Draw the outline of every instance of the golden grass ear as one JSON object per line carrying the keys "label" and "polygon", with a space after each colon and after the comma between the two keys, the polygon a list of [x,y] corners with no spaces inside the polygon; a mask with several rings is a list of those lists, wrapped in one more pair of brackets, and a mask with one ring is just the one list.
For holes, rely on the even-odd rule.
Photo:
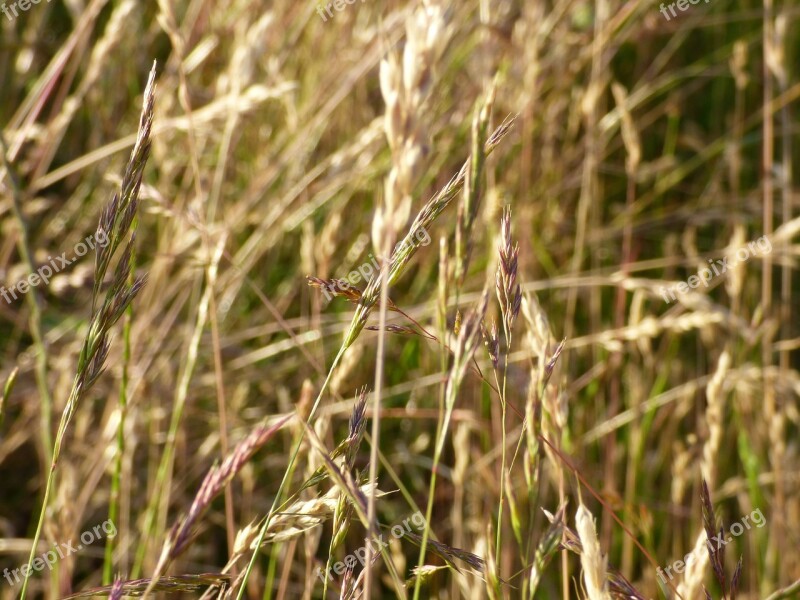
{"label": "golden grass ear", "polygon": [[600,548],[594,518],[586,507],[581,502],[576,513],[576,529],[583,548],[581,556],[581,562],[583,570],[583,579],[589,600],[610,600],[606,578],[606,560]]}

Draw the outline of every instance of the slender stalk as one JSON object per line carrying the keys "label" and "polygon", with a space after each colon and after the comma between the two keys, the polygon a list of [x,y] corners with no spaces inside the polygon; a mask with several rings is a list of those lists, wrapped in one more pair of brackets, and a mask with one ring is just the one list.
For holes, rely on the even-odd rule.
{"label": "slender stalk", "polygon": [[[506,419],[507,413],[506,392],[506,388],[508,368],[508,352],[506,352],[504,358],[503,379],[501,387],[498,381],[498,386],[501,390],[500,396],[501,406],[501,422],[502,432],[501,441],[502,445],[501,450],[500,493],[497,521],[496,544],[495,554],[498,573],[500,575],[502,561],[501,560],[503,517],[503,511],[505,499],[505,477],[507,457],[507,442]],[[506,332],[509,349],[511,344],[511,337],[510,332]]]}
{"label": "slender stalk", "polygon": [[[377,452],[379,445],[381,396],[383,385],[383,370],[388,294],[388,262],[381,264],[380,283],[381,293],[380,298],[378,344],[376,358],[375,387],[373,397],[369,482],[373,485],[372,492],[369,496],[367,516],[368,529],[370,538],[374,537],[373,524],[375,520],[375,489],[377,485],[377,473],[378,463]],[[372,568],[372,544],[367,544],[366,549],[364,587],[366,600],[370,600],[371,594]],[[390,233],[384,239],[384,256],[388,252],[393,240],[393,228],[389,228]]]}
{"label": "slender stalk", "polygon": [[[774,162],[774,115],[773,100],[774,86],[769,57],[769,53],[775,51],[775,38],[774,7],[773,0],[763,0],[763,9],[762,50],[764,55],[763,66],[763,115],[762,138],[762,165],[761,176],[763,180],[762,199],[763,232],[768,238],[773,234],[774,222],[774,193],[773,184]],[[778,449],[782,446],[778,424],[780,423],[779,409],[773,378],[764,376],[763,381],[764,404],[766,421],[769,425],[770,443],[770,452],[769,459],[775,475],[775,514],[770,526],[774,533],[782,530],[785,517],[785,495],[781,463]],[[773,316],[773,264],[772,253],[768,253],[763,256],[763,263],[761,295],[761,307],[765,320],[771,320]],[[761,346],[762,369],[769,370],[773,363],[773,345],[774,329],[770,328],[765,333]],[[768,556],[768,569],[773,575],[779,571],[779,558],[782,553],[784,536],[776,535],[776,551]]]}
{"label": "slender stalk", "polygon": [[[133,316],[133,309],[132,305],[127,308],[123,324],[123,351],[122,370],[118,400],[119,420],[116,435],[116,450],[113,467],[109,503],[109,520],[115,524],[119,522],[121,484],[123,460],[125,452],[125,438],[124,433],[128,407],[128,398],[129,370],[131,358],[131,328]],[[102,584],[109,585],[113,580],[113,555],[118,539],[123,536],[119,535],[106,540]],[[133,285],[135,277],[136,254],[132,252],[128,279],[129,285]],[[131,229],[135,232],[138,224],[138,219],[134,219]]]}

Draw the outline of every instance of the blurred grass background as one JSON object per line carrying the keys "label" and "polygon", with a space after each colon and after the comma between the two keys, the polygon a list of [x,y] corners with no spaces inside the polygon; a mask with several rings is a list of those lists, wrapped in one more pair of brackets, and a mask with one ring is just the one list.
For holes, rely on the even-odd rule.
{"label": "blurred grass background", "polygon": [[[800,578],[798,424],[800,203],[796,191],[800,37],[796,3],[702,1],[667,21],[653,2],[480,0],[448,3],[446,45],[434,65],[424,117],[427,152],[413,196],[412,217],[469,157],[472,118],[496,79],[492,126],[516,114],[514,128],[487,161],[484,188],[463,294],[449,297],[448,324],[473,306],[496,268],[501,209],[510,205],[523,292],[536,295],[556,342],[567,339],[548,392],[561,448],[658,563],[665,567],[691,551],[702,528],[701,473],[713,473],[709,490],[726,527],[760,508],[768,522],[726,546],[728,570],[743,556],[739,598],[762,598]],[[385,137],[378,64],[388,50],[402,47],[413,2],[356,2],[323,21],[315,4],[285,1],[57,0],[0,16],[0,119],[4,160],[0,173],[0,283],[8,287],[90,235],[120,182],[136,133],[146,76],[155,59],[158,65],[151,157],[143,173],[134,270],[149,277],[124,325],[117,325],[105,374],[77,409],[67,435],[44,528],[42,551],[108,519],[110,504],[118,504],[112,570],[126,578],[151,574],[170,524],[189,507],[207,470],[266,416],[289,413],[317,394],[353,313],[353,305],[308,288],[305,277],[338,278],[370,260],[372,223],[393,158]],[[88,326],[94,259],[88,254],[18,301],[0,301],[0,381],[19,370],[0,412],[0,569],[24,565],[36,526],[56,428],[74,378],[78,352]],[[469,376],[464,380],[440,467],[431,528],[437,540],[486,558],[493,550],[500,490],[501,405],[490,387]],[[388,465],[419,507],[426,506],[443,371],[441,347],[419,336],[386,335],[379,488],[397,490]],[[269,511],[301,426],[295,422],[276,435],[231,484],[228,498],[215,501],[191,547],[170,573],[219,572],[229,559],[233,534]],[[262,552],[247,585],[248,597],[323,597],[313,570],[325,564],[331,532],[326,525]],[[374,384],[377,332],[364,331],[336,371],[313,427],[330,449],[344,439],[356,389]],[[457,212],[452,206],[440,218],[389,297],[418,322],[436,328],[440,238],[452,246]],[[518,463],[507,480],[522,514],[535,513],[522,532],[536,544],[547,525],[539,506],[556,513],[562,493],[569,501],[567,523],[573,523],[580,485],[555,455],[547,454],[534,508]],[[665,597],[654,568],[585,487],[580,496],[597,519],[599,542],[609,561],[648,598]],[[33,580],[30,596],[55,598],[102,583],[104,542],[96,542]],[[765,234],[773,251],[750,259],[668,305],[659,292]],[[509,354],[508,400],[523,410],[537,360],[520,318]],[[582,597],[579,558],[564,553],[545,570],[537,597]],[[436,572],[422,597],[488,597],[494,590],[468,570]],[[505,597],[524,597],[514,576],[524,568],[506,508],[505,543],[496,561]],[[380,522],[393,525],[417,510],[399,493],[378,499]],[[406,578],[419,551],[405,540],[390,549],[398,571]],[[321,463],[308,445],[301,450],[294,488]],[[355,522],[337,561],[363,543],[363,528]],[[508,413],[509,452],[521,437],[521,418]],[[395,593],[378,566],[373,598]],[[118,440],[121,386],[127,393],[122,445]],[[112,499],[112,474],[119,455],[122,487]],[[0,579],[0,599],[15,598],[20,589]],[[170,443],[166,486],[155,476]],[[714,597],[723,597],[709,566],[704,581]],[[363,442],[355,465],[367,470],[369,443]],[[482,347],[475,356],[486,374],[492,366]],[[154,522],[145,516],[157,498]]]}

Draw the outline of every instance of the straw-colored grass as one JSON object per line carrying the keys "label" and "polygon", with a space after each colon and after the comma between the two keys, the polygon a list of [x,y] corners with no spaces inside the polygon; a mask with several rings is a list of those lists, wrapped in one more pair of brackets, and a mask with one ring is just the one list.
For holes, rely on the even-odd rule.
{"label": "straw-colored grass", "polygon": [[[798,466],[800,204],[797,193],[799,9],[787,0],[691,3],[668,21],[652,2],[565,0],[254,2],[90,0],[4,1],[0,15],[0,600],[73,597],[296,598],[725,598],[791,598],[800,585],[800,476]],[[712,539],[757,509],[766,517],[715,552],[702,553]],[[771,249],[738,259],[736,253],[764,235]],[[102,233],[110,242],[79,254],[79,242]],[[729,268],[703,282],[694,276],[723,259]],[[45,279],[30,277],[63,256],[71,260]],[[116,526],[113,540],[91,531],[109,519]],[[425,518],[418,530],[402,526],[417,512]],[[77,549],[44,562],[66,543]],[[674,567],[689,554],[700,557],[684,568]]]}

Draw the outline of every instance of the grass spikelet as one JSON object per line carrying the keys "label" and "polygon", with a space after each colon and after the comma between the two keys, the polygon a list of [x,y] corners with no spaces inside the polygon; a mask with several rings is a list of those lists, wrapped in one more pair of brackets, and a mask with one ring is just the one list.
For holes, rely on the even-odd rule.
{"label": "grass spikelet", "polygon": [[687,565],[683,579],[678,586],[678,592],[682,598],[694,598],[702,587],[709,559],[709,555],[706,548],[708,541],[706,531],[701,531],[698,536],[693,548],[692,552],[695,558],[691,563]]}
{"label": "grass spikelet", "polygon": [[124,592],[124,585],[122,580],[118,579],[112,585],[109,595],[109,600],[122,600]]}
{"label": "grass spikelet", "polygon": [[521,311],[526,324],[526,338],[532,351],[542,362],[548,359],[549,344],[554,338],[547,315],[542,308],[535,293],[526,293],[522,295],[521,306]]}
{"label": "grass spikelet", "polygon": [[[702,585],[703,575],[707,560],[711,563],[712,571],[722,591],[722,597],[734,600],[738,592],[742,570],[742,557],[740,557],[728,585],[725,569],[725,561],[724,544],[719,544],[716,540],[724,540],[724,529],[719,523],[713,507],[707,482],[703,479],[701,489],[701,504],[704,532],[701,536],[694,551],[695,556],[702,559],[693,561],[691,575],[688,569],[685,579],[686,584],[683,589],[687,594],[696,590]],[[702,552],[701,545],[706,546],[707,554]]]}
{"label": "grass spikelet", "polygon": [[[406,326],[402,326],[391,324],[389,324],[384,327],[384,332],[391,333],[401,335],[420,335],[420,333],[410,327]],[[380,330],[379,326],[375,325],[371,325],[364,328],[367,330],[374,331],[378,331]]]}
{"label": "grass spikelet", "polygon": [[741,577],[743,564],[741,555],[740,556],[731,579],[729,591],[730,593],[730,600],[735,600],[737,595]]}
{"label": "grass spikelet", "polygon": [[352,567],[346,567],[342,580],[340,596],[340,600],[349,600],[359,598],[356,578]]}
{"label": "grass spikelet", "polygon": [[[363,437],[366,425],[366,403],[367,391],[366,387],[359,392],[359,396],[351,414],[349,422],[349,436],[336,447],[329,457],[333,459],[340,455],[344,455],[343,468],[348,474],[352,473],[355,461],[355,457]],[[330,572],[335,551],[344,544],[345,537],[350,528],[353,506],[348,500],[347,495],[340,491],[333,517],[333,532],[329,548],[326,572]],[[323,596],[327,595],[328,578],[324,578]],[[352,570],[350,571],[351,584],[353,579]],[[343,583],[343,588],[347,587]]]}
{"label": "grass spikelet", "polygon": [[251,548],[258,536],[259,529],[253,521],[238,531],[235,540],[232,555],[232,557],[237,558],[241,556]]}
{"label": "grass spikelet", "polygon": [[515,321],[519,313],[522,299],[521,290],[517,278],[519,246],[512,242],[511,231],[511,209],[507,207],[504,211],[501,221],[501,242],[498,249],[500,258],[496,275],[496,291],[503,320],[503,326],[508,342]]}
{"label": "grass spikelet", "polygon": [[[366,401],[368,389],[364,386],[358,393],[357,399],[350,416],[348,436],[337,445],[328,457],[330,461],[335,461],[341,457],[343,458],[340,462],[343,468],[348,471],[352,471],[354,464],[355,458],[363,438],[366,426]],[[328,478],[327,466],[323,464],[307,479],[294,495],[296,496],[301,491],[312,486],[317,485]]]}
{"label": "grass spikelet", "polygon": [[308,275],[307,277],[308,285],[321,290],[326,297],[342,297],[357,305],[362,296],[361,290],[355,286],[351,285],[347,280],[339,279],[322,279]]}
{"label": "grass spikelet", "polygon": [[701,466],[703,479],[713,486],[716,479],[716,462],[720,447],[724,425],[724,415],[726,394],[724,388],[724,383],[730,367],[730,354],[726,348],[721,355],[718,362],[716,371],[709,382],[706,390],[707,404],[705,418],[709,431],[708,438],[704,445]]}
{"label": "grass spikelet", "polygon": [[151,578],[145,578],[116,582],[112,585],[93,588],[64,597],[63,600],[72,600],[80,598],[87,598],[97,596],[109,596],[115,588],[122,588],[122,596],[142,597],[152,592],[160,592],[165,594],[187,592],[196,592],[208,586],[218,586],[226,584],[230,581],[230,575],[219,573],[201,573],[203,574],[179,575],[163,577],[151,587],[152,582]]}
{"label": "grass spikelet", "polygon": [[535,598],[539,583],[543,574],[549,563],[558,551],[563,532],[563,520],[566,507],[562,506],[552,518],[549,526],[541,538],[535,552],[534,558],[530,570],[530,574],[528,584],[527,596],[531,598]]}
{"label": "grass spikelet", "polygon": [[576,528],[582,545],[581,562],[583,570],[583,578],[589,600],[609,600],[606,578],[606,561],[602,554],[597,537],[594,518],[584,505],[580,504],[576,513]]}
{"label": "grass spikelet", "polygon": [[724,569],[724,545],[719,548],[713,541],[716,536],[724,534],[723,528],[718,523],[711,499],[707,483],[704,479],[701,488],[701,504],[703,521],[703,525],[706,533],[708,554],[714,575],[721,587],[724,597],[726,592],[726,587]]}
{"label": "grass spikelet", "polygon": [[[485,560],[476,554],[429,539],[426,541],[432,552],[444,560],[449,566],[457,571],[459,570],[458,566],[455,561],[463,562],[478,573],[483,575],[486,564]],[[405,535],[416,545],[421,546],[423,542],[423,538],[415,533],[411,532]]]}
{"label": "grass spikelet", "polygon": [[497,368],[499,361],[499,340],[496,322],[493,319],[491,330],[487,330],[485,324],[481,323],[481,332],[487,352],[492,363],[493,368]]}
{"label": "grass spikelet", "polygon": [[[338,502],[338,491],[334,488],[323,495],[309,500],[298,500],[291,504],[283,510],[277,513],[270,523],[262,542],[264,544],[271,544],[278,543],[293,539],[304,532],[325,522],[332,517]],[[255,547],[255,544],[251,544],[251,549]]]}
{"label": "grass spikelet", "polygon": [[412,568],[411,577],[406,582],[406,587],[416,586],[419,579],[421,585],[427,585],[433,578],[435,574],[448,568],[447,566],[423,565]]}

